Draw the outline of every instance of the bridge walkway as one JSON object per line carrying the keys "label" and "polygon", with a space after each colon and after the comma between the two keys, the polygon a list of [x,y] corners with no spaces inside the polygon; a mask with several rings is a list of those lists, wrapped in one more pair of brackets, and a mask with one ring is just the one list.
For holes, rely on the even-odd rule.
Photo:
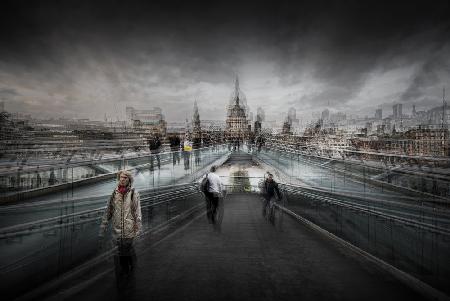
{"label": "bridge walkway", "polygon": [[62,293],[55,298],[70,300],[102,300],[106,295],[112,300],[272,300],[414,300],[422,298],[417,293],[371,262],[354,254],[345,248],[309,229],[288,216],[277,213],[275,225],[270,224],[261,216],[261,202],[257,194],[229,194],[224,202],[223,219],[220,226],[209,224],[203,214],[165,238],[147,248],[138,248],[138,262],[134,278],[129,279],[128,287],[120,291],[116,289],[114,271],[107,273],[93,281],[88,281],[69,295]]}

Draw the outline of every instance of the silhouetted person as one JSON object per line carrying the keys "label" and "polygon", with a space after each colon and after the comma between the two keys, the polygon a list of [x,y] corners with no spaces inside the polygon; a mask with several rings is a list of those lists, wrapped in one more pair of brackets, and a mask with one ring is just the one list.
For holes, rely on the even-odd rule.
{"label": "silhouetted person", "polygon": [[183,150],[184,167],[185,170],[189,170],[190,164],[190,152],[185,150]]}
{"label": "silhouetted person", "polygon": [[272,223],[274,220],[274,216],[273,211],[275,193],[280,200],[282,197],[282,195],[278,187],[278,183],[276,183],[274,179],[273,181],[273,176],[272,174],[268,172],[267,177],[264,183],[263,189],[264,201],[262,214],[265,217],[267,213],[267,210],[269,210],[269,219]]}
{"label": "silhouetted person", "polygon": [[154,168],[154,159],[156,156],[158,167],[159,170],[160,168],[160,154],[159,156],[160,151],[161,143],[158,136],[157,135],[153,135],[148,141],[151,154],[150,159],[150,168],[153,172]]}
{"label": "silhouetted person", "polygon": [[56,179],[54,170],[52,169],[50,173],[50,175],[48,181],[48,185],[51,186],[56,184]]}
{"label": "silhouetted person", "polygon": [[195,138],[193,142],[194,155],[195,159],[195,164],[196,166],[200,165],[201,159],[201,154],[200,150],[201,146],[201,138]]}
{"label": "silhouetted person", "polygon": [[36,172],[36,183],[37,187],[41,187],[42,183],[42,180],[40,175],[39,172]]}
{"label": "silhouetted person", "polygon": [[175,136],[170,136],[169,141],[173,159],[173,165],[181,163],[180,162],[180,143],[181,143],[180,139],[178,135],[173,135]]}
{"label": "silhouetted person", "polygon": [[258,153],[260,152],[262,147],[264,143],[264,139],[260,136],[258,136],[256,143],[257,145]]}

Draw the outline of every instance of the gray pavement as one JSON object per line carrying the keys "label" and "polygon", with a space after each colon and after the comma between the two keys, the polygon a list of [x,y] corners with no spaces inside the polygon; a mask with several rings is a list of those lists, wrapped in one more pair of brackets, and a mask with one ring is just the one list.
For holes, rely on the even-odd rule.
{"label": "gray pavement", "polygon": [[65,296],[67,300],[100,300],[105,299],[150,300],[415,300],[421,298],[416,293],[370,262],[351,253],[345,248],[307,228],[287,216],[277,215],[275,225],[268,223],[261,215],[261,201],[257,195],[243,194],[228,195],[224,203],[224,215],[220,230],[207,222],[206,217],[199,218],[146,250],[138,250],[138,265],[135,271],[135,279],[127,289],[118,293],[115,286],[115,277],[112,271],[92,282],[77,293],[70,296]]}

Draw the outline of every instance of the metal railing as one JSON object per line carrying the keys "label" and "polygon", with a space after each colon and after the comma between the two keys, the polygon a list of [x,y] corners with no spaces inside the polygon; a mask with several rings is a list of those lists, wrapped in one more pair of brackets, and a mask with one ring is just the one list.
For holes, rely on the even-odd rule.
{"label": "metal railing", "polygon": [[[439,201],[435,202],[431,200],[417,198],[395,198],[387,199],[380,195],[367,195],[349,190],[332,190],[304,185],[284,183],[278,183],[283,195],[282,200],[277,200],[276,207],[280,212],[290,211],[311,223],[328,232],[357,248],[436,289],[450,295],[450,290],[447,284],[450,277],[450,267],[447,262],[450,257],[450,210]],[[240,181],[235,181],[226,185],[228,193],[256,193],[261,192],[262,177],[259,184],[250,185],[250,190],[245,177],[238,177]]]}
{"label": "metal railing", "polygon": [[[162,178],[166,181],[176,181],[187,173],[193,173],[228,153],[228,148],[224,145],[219,145],[198,149],[191,152],[168,152],[139,154],[130,156],[124,155],[111,158],[103,158],[92,160],[71,160],[63,162],[54,161],[30,163],[27,167],[19,164],[0,170],[0,197],[6,197],[26,193],[49,192],[59,189],[71,189],[81,185],[103,181],[114,177],[117,171],[123,169],[134,170],[142,172],[147,171],[152,173],[152,177]],[[166,173],[158,173],[162,168]]]}
{"label": "metal railing", "polygon": [[[91,201],[98,204],[96,208],[74,212],[68,212],[59,216],[34,221],[0,229],[0,251],[2,255],[0,262],[0,273],[7,298],[14,297],[19,293],[32,289],[93,259],[103,252],[108,252],[113,246],[107,243],[99,250],[98,237],[100,220],[104,212],[106,203],[110,195],[103,195],[92,198]],[[189,183],[139,191],[141,196],[141,202],[143,233],[167,224],[195,208],[203,209],[204,201],[196,183]],[[108,231],[105,240],[109,242],[110,231]],[[22,287],[20,291],[16,291],[18,287]]]}
{"label": "metal railing", "polygon": [[375,185],[383,189],[389,190],[400,191],[405,195],[412,195],[420,193],[429,198],[439,199],[450,204],[450,179],[447,172],[442,169],[424,167],[414,169],[405,165],[392,167],[383,166],[376,162],[361,161],[345,160],[334,158],[326,158],[307,155],[293,151],[267,147],[258,152],[254,152],[255,157],[275,167],[276,169],[283,170],[288,174],[290,179],[294,180],[300,178],[306,182],[310,181],[312,186],[317,186],[318,182],[311,182],[310,175],[307,174],[306,170],[314,169],[314,173],[313,177],[322,177],[324,181],[328,181],[330,177],[337,180],[342,179],[354,180],[364,182],[370,185]]}
{"label": "metal railing", "polygon": [[[446,284],[450,278],[450,267],[447,263],[450,256],[450,213],[447,202],[437,199],[428,199],[425,195],[409,196],[399,196],[389,191],[366,191],[366,183],[359,183],[358,189],[350,189],[343,181],[344,186],[328,188],[324,187],[289,183],[278,183],[284,197],[277,205],[278,209],[287,209],[354,246],[419,279],[437,289],[449,294],[450,290]],[[11,279],[18,279],[21,270],[32,267],[38,272],[45,269],[38,261],[48,257],[56,269],[51,276],[57,275],[90,258],[96,254],[92,246],[96,243],[99,221],[109,194],[80,200],[79,204],[99,204],[94,208],[83,210],[81,205],[78,210],[65,206],[64,213],[55,218],[49,218],[0,229],[0,246],[9,252],[0,266],[0,275],[12,275]],[[202,205],[203,199],[196,183],[175,185],[140,191],[144,226],[147,230],[163,224],[180,213]],[[261,193],[264,177],[251,177],[243,175],[222,177],[227,193]],[[75,245],[89,246],[80,253],[73,255],[72,251]],[[272,164],[275,169],[284,165]]]}

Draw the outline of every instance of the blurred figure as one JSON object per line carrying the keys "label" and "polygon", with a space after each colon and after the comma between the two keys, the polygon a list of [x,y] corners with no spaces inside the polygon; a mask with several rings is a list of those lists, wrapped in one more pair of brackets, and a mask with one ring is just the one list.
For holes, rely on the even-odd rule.
{"label": "blurred figure", "polygon": [[161,143],[158,135],[153,134],[148,140],[149,148],[151,153],[150,160],[150,170],[153,171],[154,169],[154,160],[156,156],[158,167],[159,170],[160,168],[160,154],[159,156],[160,151]]}
{"label": "blurred figure", "polygon": [[102,218],[99,235],[102,242],[108,224],[112,219],[112,232],[114,241],[117,246],[117,253],[114,257],[116,279],[118,288],[121,289],[123,285],[126,285],[125,277],[131,276],[136,263],[136,256],[133,244],[134,239],[140,232],[142,228],[142,219],[139,192],[132,186],[133,182],[133,176],[129,171],[123,170],[117,174],[118,183],[107,203],[106,209]]}
{"label": "blurred figure", "polygon": [[[221,181],[219,176],[215,173],[217,169],[217,166],[212,166],[209,173],[205,174],[206,182],[202,190],[205,194],[207,210],[207,217],[209,222],[214,224],[216,221],[217,208],[218,208],[220,199],[223,195],[223,185]],[[204,183],[202,180],[202,184]]]}
{"label": "blurred figure", "polygon": [[169,137],[170,148],[172,153],[173,161],[173,165],[179,164],[180,162],[180,150],[181,142],[179,136],[176,134]]}
{"label": "blurred figure", "polygon": [[183,145],[183,152],[184,164],[184,168],[186,171],[189,170],[190,166],[190,156],[192,149],[192,142],[191,142],[188,134],[186,134],[185,139]]}
{"label": "blurred figure", "polygon": [[267,177],[264,182],[263,190],[264,200],[262,215],[266,218],[267,210],[269,210],[269,214],[268,218],[271,223],[275,222],[274,221],[274,205],[275,199],[274,201],[275,194],[277,195],[278,199],[282,199],[282,195],[278,187],[278,183],[273,179],[273,175],[271,173],[267,172]]}
{"label": "blurred figure", "polygon": [[51,186],[56,184],[57,182],[54,170],[52,167],[48,181],[48,186]]}
{"label": "blurred figure", "polygon": [[202,138],[197,138],[193,139],[194,159],[195,157],[195,166],[199,166],[201,161],[201,153],[200,149],[202,144],[201,139]]}

